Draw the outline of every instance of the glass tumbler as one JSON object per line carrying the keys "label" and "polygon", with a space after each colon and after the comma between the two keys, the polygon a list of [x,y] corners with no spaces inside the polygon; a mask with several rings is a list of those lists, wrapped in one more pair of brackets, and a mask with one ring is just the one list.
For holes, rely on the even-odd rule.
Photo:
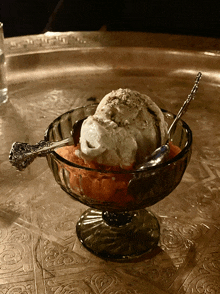
{"label": "glass tumbler", "polygon": [[7,102],[8,98],[8,91],[6,73],[6,64],[4,48],[4,38],[3,23],[0,22],[0,104],[3,103]]}

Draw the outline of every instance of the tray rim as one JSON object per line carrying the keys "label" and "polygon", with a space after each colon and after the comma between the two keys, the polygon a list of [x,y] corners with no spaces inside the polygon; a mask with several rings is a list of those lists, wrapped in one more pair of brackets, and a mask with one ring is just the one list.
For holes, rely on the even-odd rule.
{"label": "tray rim", "polygon": [[133,47],[159,49],[163,51],[170,50],[172,51],[198,53],[218,57],[220,56],[220,40],[214,38],[194,36],[174,35],[153,33],[131,32],[48,32],[44,34],[15,37],[5,39],[5,47],[6,57],[11,56],[50,52],[70,50],[81,50],[86,48],[91,50],[91,48],[102,49],[108,47],[127,47],[131,48]]}

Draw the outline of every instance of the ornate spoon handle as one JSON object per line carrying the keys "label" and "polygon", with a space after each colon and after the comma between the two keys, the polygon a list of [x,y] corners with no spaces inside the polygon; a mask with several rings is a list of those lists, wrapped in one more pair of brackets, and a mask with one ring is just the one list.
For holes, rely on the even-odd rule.
{"label": "ornate spoon handle", "polygon": [[43,141],[45,140],[43,140],[34,145],[31,145],[27,143],[23,143],[17,142],[13,143],[10,152],[9,156],[9,160],[13,166],[14,166],[20,171],[24,170],[27,166],[33,162],[35,158],[39,156],[40,157],[44,156],[52,151],[57,148],[60,147],[68,145],[73,144],[73,137],[71,136],[61,141],[55,142]]}
{"label": "ornate spoon handle", "polygon": [[81,119],[81,120],[76,121],[74,125],[70,136],[67,138],[60,141],[51,142],[43,140],[34,145],[31,145],[27,143],[23,143],[17,142],[13,143],[10,152],[9,156],[9,160],[13,166],[14,166],[20,171],[24,170],[27,166],[33,162],[35,158],[39,156],[40,157],[44,156],[48,154],[55,149],[61,147],[74,144],[76,146],[79,141],[80,132],[81,126],[84,120],[85,119]]}
{"label": "ornate spoon handle", "polygon": [[189,105],[192,100],[193,100],[198,89],[200,79],[203,73],[199,72],[196,77],[194,85],[190,93],[182,106],[179,111],[174,120],[169,128],[168,133],[169,134],[171,134],[171,132],[174,127],[179,120],[185,112],[186,112]]}

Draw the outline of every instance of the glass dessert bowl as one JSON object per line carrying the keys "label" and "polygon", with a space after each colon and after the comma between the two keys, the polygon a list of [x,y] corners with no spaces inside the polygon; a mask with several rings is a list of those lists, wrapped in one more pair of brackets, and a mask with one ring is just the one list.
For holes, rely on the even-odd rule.
{"label": "glass dessert bowl", "polygon": [[[72,162],[59,155],[58,152],[54,151],[46,155],[49,166],[57,182],[65,192],[75,199],[86,205],[90,208],[83,213],[76,225],[76,229],[77,235],[82,244],[91,252],[97,256],[105,259],[116,260],[126,260],[139,257],[157,247],[160,236],[160,226],[158,220],[151,212],[146,209],[164,198],[172,192],[180,182],[187,166],[190,160],[192,148],[192,133],[189,127],[184,121],[180,120],[171,136],[172,144],[180,149],[179,153],[165,162],[155,166],[150,167],[146,170],[124,170],[97,168],[93,168]],[[93,104],[83,107],[77,108],[65,113],[54,120],[49,126],[45,134],[45,141],[59,141],[70,136],[73,126],[76,122],[94,114],[97,104]],[[169,126],[173,121],[175,116],[170,112],[163,110],[165,118]]]}

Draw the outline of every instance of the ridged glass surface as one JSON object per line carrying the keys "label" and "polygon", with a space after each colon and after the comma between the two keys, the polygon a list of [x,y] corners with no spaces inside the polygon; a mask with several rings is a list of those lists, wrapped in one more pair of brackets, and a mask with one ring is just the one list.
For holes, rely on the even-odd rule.
{"label": "ridged glass surface", "polygon": [[[66,192],[76,199],[90,207],[102,210],[120,211],[129,210],[136,210],[150,206],[161,200],[172,192],[180,182],[191,156],[191,151],[192,135],[188,126],[181,120],[177,126],[174,134],[172,138],[174,144],[182,149],[181,153],[173,159],[166,163],[161,164],[146,171],[132,171],[112,172],[101,170],[95,170],[76,165],[59,156],[55,151],[47,156],[48,163],[53,173],[56,180]],[[49,127],[45,136],[47,140],[51,141],[53,140],[58,141],[70,136],[73,124],[77,121],[91,114],[93,114],[96,108],[96,104],[76,109],[66,113],[57,118]],[[172,122],[174,117],[171,113],[164,111],[165,116],[169,125]],[[112,183],[118,182],[117,188],[113,191],[105,188],[107,182],[109,187]],[[78,179],[71,179],[76,176]],[[117,193],[117,198],[113,196]]]}
{"label": "ridged glass surface", "polygon": [[[182,150],[176,157],[166,162],[151,168],[145,171],[114,171],[98,170],[76,165],[75,163],[70,162],[53,152],[47,156],[48,163],[58,184],[72,197],[92,208],[86,211],[79,220],[76,227],[76,231],[79,239],[86,248],[97,256],[107,259],[116,260],[125,260],[139,257],[155,248],[159,242],[160,232],[160,227],[156,217],[151,213],[143,208],[153,205],[168,195],[174,190],[181,180],[190,158],[191,154],[192,135],[188,126],[181,120],[177,126],[172,137],[172,142]],[[94,113],[98,104],[94,104],[69,111],[57,118],[49,127],[45,136],[46,140],[52,141],[58,141],[70,136],[74,123]],[[164,111],[165,117],[169,125],[173,122],[174,117],[170,112]]]}

